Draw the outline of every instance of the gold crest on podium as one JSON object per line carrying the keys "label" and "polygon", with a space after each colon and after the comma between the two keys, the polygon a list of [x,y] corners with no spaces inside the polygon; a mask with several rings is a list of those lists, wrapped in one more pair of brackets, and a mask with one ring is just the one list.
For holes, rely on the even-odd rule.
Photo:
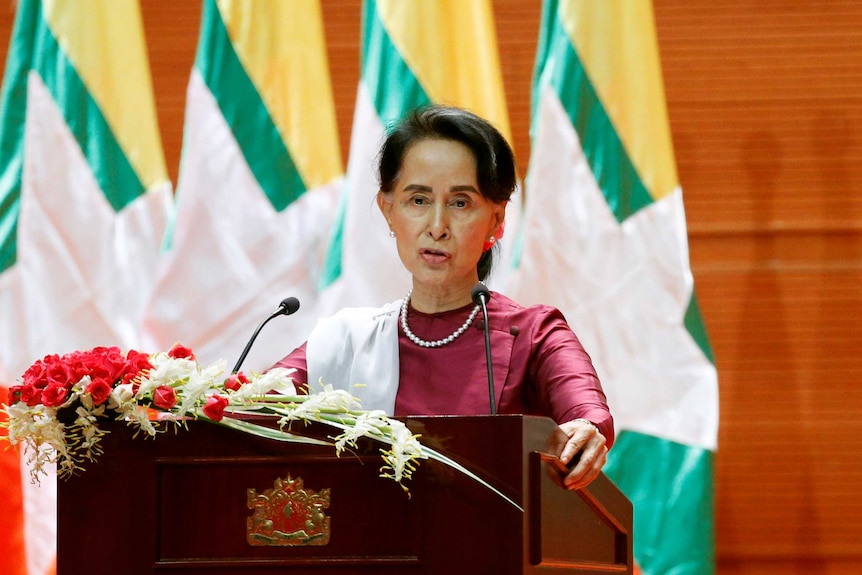
{"label": "gold crest on podium", "polygon": [[273,487],[260,493],[253,488],[247,489],[247,507],[253,511],[252,516],[247,518],[247,543],[253,546],[321,546],[329,544],[330,534],[330,518],[323,512],[330,506],[330,489],[326,488],[317,493],[304,487],[303,478],[293,478],[289,475],[285,478],[276,478]]}

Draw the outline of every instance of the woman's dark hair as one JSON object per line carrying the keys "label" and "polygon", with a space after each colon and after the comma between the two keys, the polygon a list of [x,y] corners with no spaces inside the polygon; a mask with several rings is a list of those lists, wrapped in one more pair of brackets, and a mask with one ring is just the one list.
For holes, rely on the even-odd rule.
{"label": "woman's dark hair", "polygon": [[[400,174],[404,157],[411,145],[426,139],[445,139],[462,143],[471,150],[476,160],[477,178],[480,193],[493,202],[500,203],[509,200],[516,186],[516,171],[513,151],[501,133],[487,121],[469,111],[460,108],[443,106],[428,106],[413,111],[390,130],[380,150],[378,162],[378,179],[381,193],[391,193]],[[482,255],[477,265],[479,279],[484,280],[490,272],[493,258],[492,253],[496,246]]]}

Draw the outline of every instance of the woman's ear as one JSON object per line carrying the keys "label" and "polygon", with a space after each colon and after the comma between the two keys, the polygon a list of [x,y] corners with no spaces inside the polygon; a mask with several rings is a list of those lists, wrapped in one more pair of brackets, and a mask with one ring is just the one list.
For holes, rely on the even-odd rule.
{"label": "woman's ear", "polygon": [[497,239],[502,236],[502,233],[497,234],[501,227],[504,223],[505,219],[505,214],[508,201],[506,201],[495,204],[494,218],[491,233],[497,235]]}
{"label": "woman's ear", "polygon": [[391,221],[390,217],[392,206],[392,202],[390,198],[382,191],[378,191],[376,198],[377,204],[388,225],[391,227]]}

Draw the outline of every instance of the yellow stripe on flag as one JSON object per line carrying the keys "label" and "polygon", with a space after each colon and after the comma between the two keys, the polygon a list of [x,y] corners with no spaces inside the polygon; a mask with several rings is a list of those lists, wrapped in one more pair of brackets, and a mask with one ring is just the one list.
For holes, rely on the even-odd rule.
{"label": "yellow stripe on flag", "polygon": [[103,114],[145,189],[167,182],[168,178],[158,126],[138,0],[43,0],[45,20]]}
{"label": "yellow stripe on flag", "polygon": [[[560,4],[560,17],[593,86],[646,188],[654,199],[659,199],[671,193],[679,185],[670,133],[655,30],[651,0],[634,0],[627,2],[598,2],[594,0],[562,0]],[[608,50],[607,46],[615,46],[615,50]]]}
{"label": "yellow stripe on flag", "polygon": [[494,23],[490,3],[486,0],[415,0],[408,2],[401,0],[377,0],[378,13],[391,39],[433,102],[464,107],[491,121],[510,142],[511,134],[505,100]]}
{"label": "yellow stripe on flag", "polygon": [[334,108],[319,102],[332,102],[332,90],[325,47],[322,15],[318,0],[263,1],[259,0],[218,0],[218,6],[237,55],[258,91],[279,131],[302,178],[308,188],[313,188],[331,181],[343,173]]}

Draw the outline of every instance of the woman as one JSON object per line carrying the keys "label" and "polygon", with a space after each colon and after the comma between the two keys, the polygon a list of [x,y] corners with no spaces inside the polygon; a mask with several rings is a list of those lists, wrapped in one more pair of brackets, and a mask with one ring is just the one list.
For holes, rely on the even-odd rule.
{"label": "woman", "polygon": [[[506,205],[516,185],[513,151],[499,132],[479,116],[458,108],[430,107],[415,112],[390,132],[380,152],[378,205],[389,226],[402,263],[412,275],[413,288],[404,299],[379,309],[347,309],[319,323],[305,344],[278,363],[279,367],[297,368],[296,381],[349,385],[366,409],[382,409],[393,415],[469,415],[490,413],[483,329],[470,290],[490,273],[493,247],[503,232]],[[569,438],[560,458],[567,463],[580,452],[580,459],[563,481],[568,489],[580,489],[590,483],[600,472],[613,439],[613,421],[590,359],[558,310],[548,306],[523,307],[498,292],[487,302],[497,412],[545,415],[554,419]]]}

